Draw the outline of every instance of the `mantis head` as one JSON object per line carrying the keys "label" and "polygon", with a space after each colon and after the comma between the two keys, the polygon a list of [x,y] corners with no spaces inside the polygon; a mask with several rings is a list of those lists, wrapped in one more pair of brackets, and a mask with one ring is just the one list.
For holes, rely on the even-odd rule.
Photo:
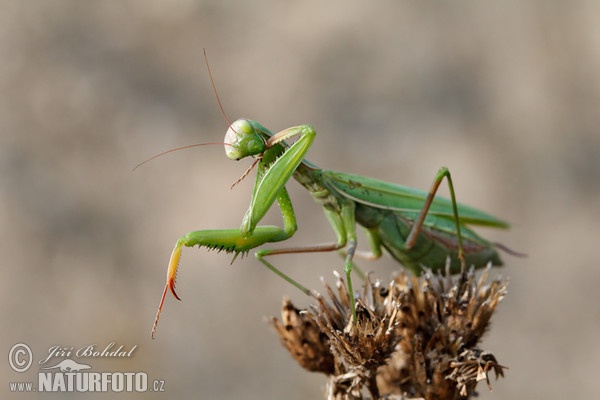
{"label": "mantis head", "polygon": [[267,142],[251,121],[243,118],[235,121],[230,125],[225,135],[225,152],[228,158],[234,160],[239,160],[245,157],[258,155],[264,152],[268,147]]}

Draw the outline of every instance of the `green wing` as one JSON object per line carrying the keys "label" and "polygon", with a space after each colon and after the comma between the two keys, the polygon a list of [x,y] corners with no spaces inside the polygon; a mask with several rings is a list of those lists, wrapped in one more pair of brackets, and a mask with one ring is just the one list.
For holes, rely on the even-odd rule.
{"label": "green wing", "polygon": [[[424,191],[400,185],[394,184],[358,175],[328,171],[323,171],[323,179],[326,185],[342,196],[361,204],[375,208],[407,213],[418,213],[422,208],[428,193]],[[509,228],[508,223],[477,209],[457,203],[460,222],[465,224],[503,228]],[[453,219],[452,203],[450,199],[436,195],[433,201],[428,214],[450,219]]]}

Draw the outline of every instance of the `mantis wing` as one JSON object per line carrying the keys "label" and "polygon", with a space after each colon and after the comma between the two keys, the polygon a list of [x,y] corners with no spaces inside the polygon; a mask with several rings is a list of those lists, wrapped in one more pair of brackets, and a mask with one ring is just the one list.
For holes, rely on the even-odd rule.
{"label": "mantis wing", "polygon": [[[323,171],[323,178],[327,186],[344,197],[361,204],[374,208],[406,213],[413,213],[418,214],[425,202],[428,193],[425,191],[370,178],[358,175],[329,171]],[[466,224],[502,228],[508,228],[509,224],[487,213],[459,203],[457,204],[460,223]],[[441,217],[453,220],[452,200],[436,195],[431,205],[428,215]]]}

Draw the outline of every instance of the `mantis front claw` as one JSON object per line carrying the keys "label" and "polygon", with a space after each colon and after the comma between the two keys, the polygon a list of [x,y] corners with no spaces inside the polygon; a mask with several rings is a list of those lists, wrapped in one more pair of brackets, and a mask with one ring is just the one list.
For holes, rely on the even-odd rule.
{"label": "mantis front claw", "polygon": [[166,282],[161,298],[153,326],[151,335],[153,340],[154,339],[157,328],[158,323],[160,316],[166,297],[168,291],[169,289],[175,298],[181,301],[181,298],[177,294],[175,290],[177,271],[181,257],[181,246],[180,239],[175,247],[171,255],[167,272]]}
{"label": "mantis front claw", "polygon": [[288,233],[276,226],[260,226],[255,228],[251,236],[243,237],[238,229],[208,230],[191,232],[185,235],[178,240],[171,254],[168,266],[165,286],[160,301],[152,330],[152,338],[154,338],[156,331],[160,315],[165,302],[168,291],[170,291],[176,299],[181,300],[175,289],[176,279],[182,251],[182,247],[191,247],[196,246],[205,247],[209,249],[224,250],[229,253],[234,252],[236,256],[240,253],[246,253],[251,249],[258,247],[265,243],[279,241],[289,237]]}

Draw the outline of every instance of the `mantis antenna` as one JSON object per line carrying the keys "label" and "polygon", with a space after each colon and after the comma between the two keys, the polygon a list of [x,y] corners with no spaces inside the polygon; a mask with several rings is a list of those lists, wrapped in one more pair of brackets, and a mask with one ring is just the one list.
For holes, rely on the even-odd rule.
{"label": "mantis antenna", "polygon": [[[232,129],[232,125],[225,112],[216,87],[211,70],[208,60],[205,47],[203,49],[203,54],[211,83],[212,88],[214,93],[222,115],[228,125]],[[231,189],[232,189],[242,181],[243,181],[257,164],[261,157],[257,157],[257,159],[253,163],[241,176],[241,177],[232,184]]]}
{"label": "mantis antenna", "polygon": [[[218,145],[233,146],[229,143],[221,142],[210,142],[206,143],[200,143],[187,145],[171,149],[154,155],[137,164],[133,169],[133,171],[145,164],[157,158],[176,151],[207,145]],[[226,114],[223,107],[215,84],[206,53],[206,49],[203,49],[203,53],[211,84],[220,110],[223,117],[229,126],[231,127],[231,123]],[[231,189],[232,189],[246,177],[256,165],[261,158],[257,158],[257,160],[243,173],[241,177],[232,184]]]}
{"label": "mantis antenna", "polygon": [[154,155],[146,159],[135,166],[132,171],[134,171],[141,166],[157,158],[165,155],[169,153],[190,148],[209,145],[222,145],[231,146],[231,144],[223,142],[208,142],[206,143],[200,143],[187,145],[171,149]]}
{"label": "mantis antenna", "polygon": [[203,54],[208,72],[212,88],[216,98],[218,104],[222,115],[229,126],[231,126],[231,123],[226,114],[222,105],[213,77],[210,66],[208,60],[205,47],[204,49],[203,47]]}

